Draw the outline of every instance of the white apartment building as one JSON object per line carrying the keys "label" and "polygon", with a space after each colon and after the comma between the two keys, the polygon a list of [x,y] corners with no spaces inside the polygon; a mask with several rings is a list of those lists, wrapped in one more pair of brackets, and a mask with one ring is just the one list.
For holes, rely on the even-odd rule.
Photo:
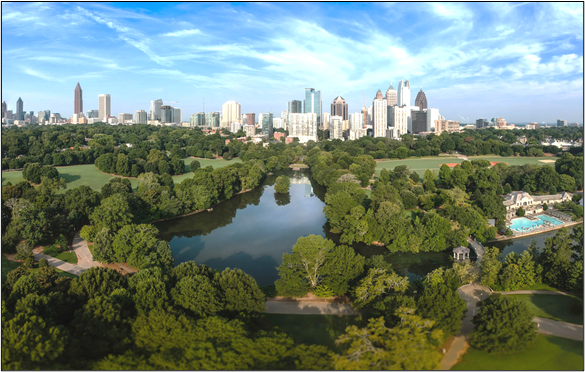
{"label": "white apartment building", "polygon": [[322,124],[323,127],[322,128],[323,130],[330,129],[331,115],[330,113],[323,113],[322,116],[323,119]]}
{"label": "white apartment building", "polygon": [[373,107],[372,119],[373,125],[374,137],[386,137],[387,123],[387,104],[386,100],[382,98],[382,94],[379,89],[377,96],[373,101],[372,107]]}
{"label": "white apartment building", "polygon": [[150,103],[150,120],[154,121],[155,120],[161,120],[161,107],[163,104],[162,98],[157,100],[152,100]]}
{"label": "white apartment building", "polygon": [[147,112],[144,110],[137,110],[135,113],[135,122],[138,124],[146,124],[148,119],[147,118]]}
{"label": "white apartment building", "polygon": [[242,124],[236,121],[237,122],[232,122],[230,125],[230,130],[232,133],[236,133],[242,128]]}
{"label": "white apartment building", "polygon": [[431,131],[435,130],[435,121],[441,119],[441,116],[439,112],[439,109],[433,108],[427,108],[427,131]]}
{"label": "white apartment building", "polygon": [[404,81],[404,82],[401,80],[398,85],[397,96],[397,105],[400,106],[410,106],[410,85],[408,80]]}
{"label": "white apartment building", "polygon": [[289,137],[295,137],[299,138],[299,143],[306,143],[310,140],[317,141],[317,113],[289,113]]}
{"label": "white apartment building", "polygon": [[231,123],[236,121],[241,123],[241,104],[235,101],[226,101],[222,106],[222,112],[221,125],[219,126],[225,127],[229,127]]}
{"label": "white apartment building", "polygon": [[389,119],[390,127],[390,137],[396,139],[400,139],[400,136],[408,132],[408,121],[410,112],[410,108],[406,106],[392,106],[390,110],[390,121]]}
{"label": "white apartment building", "polygon": [[256,133],[256,129],[254,124],[247,124],[248,125],[244,125],[242,128],[248,138],[249,135],[250,137],[255,135]]}
{"label": "white apartment building", "polygon": [[118,116],[118,122],[121,124],[131,124],[133,119],[133,115],[130,113],[120,113]]}
{"label": "white apartment building", "polygon": [[343,117],[341,116],[331,116],[330,123],[330,139],[337,139],[344,140],[343,133]]}
{"label": "white apartment building", "polygon": [[286,130],[286,124],[285,126],[286,119],[282,118],[273,118],[273,128],[276,129],[281,128],[285,130]]}
{"label": "white apartment building", "polygon": [[349,114],[349,128],[350,130],[355,129],[363,129],[364,125],[363,121],[363,114],[361,113],[353,113]]}

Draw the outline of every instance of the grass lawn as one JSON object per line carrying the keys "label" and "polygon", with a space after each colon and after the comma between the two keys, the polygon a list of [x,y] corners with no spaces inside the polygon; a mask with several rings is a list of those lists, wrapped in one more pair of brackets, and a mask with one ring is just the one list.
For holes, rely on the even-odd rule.
{"label": "grass lawn", "polygon": [[416,209],[411,209],[413,210],[406,210],[403,212],[405,216],[410,218],[413,219],[415,218],[416,213]]}
{"label": "grass lawn", "polygon": [[499,355],[495,355],[469,347],[467,353],[462,356],[462,361],[454,366],[451,370],[583,370],[583,342],[556,337],[539,335],[534,345],[528,350],[515,354]]}
{"label": "grass lawn", "polygon": [[72,264],[77,264],[78,260],[76,255],[74,252],[70,252],[66,251],[64,252],[62,252],[54,257],[61,260],[65,261]]}
{"label": "grass lawn", "polygon": [[583,301],[577,297],[573,296],[536,294],[534,295],[522,294],[517,295],[505,295],[517,298],[526,303],[533,312],[534,312],[535,316],[560,321],[577,324],[583,324]]}
{"label": "grass lawn", "polygon": [[[406,165],[411,168],[412,171],[416,171],[419,175],[422,178],[426,169],[436,170],[437,174],[440,168],[440,164],[447,163],[462,163],[463,160],[455,157],[446,157],[418,158],[412,158],[400,160],[400,159],[377,162],[375,173],[378,177],[382,168],[393,169],[397,166],[402,165]],[[511,165],[536,164],[542,165],[547,164],[539,161],[540,160],[557,160],[553,157],[512,157],[490,156],[473,156],[468,158],[469,160],[478,159],[485,159],[491,162],[505,162]]]}
{"label": "grass lawn", "polygon": [[[87,164],[83,165],[76,165],[57,168],[61,177],[65,178],[67,185],[67,189],[75,188],[84,185],[88,186],[97,191],[101,191],[101,187],[113,176],[100,172],[93,164]],[[225,166],[242,161],[238,158],[227,161],[222,159],[198,159],[202,167],[206,167],[210,165],[216,168]],[[11,181],[13,185],[25,179],[22,176],[22,171],[16,172],[2,172],[2,186]],[[182,160],[185,161],[187,173],[181,175],[173,176],[174,183],[179,183],[188,178],[191,178],[193,175],[190,171],[189,165],[194,158],[186,158]],[[133,189],[137,189],[137,179],[130,178]],[[61,193],[66,190],[60,190]]]}
{"label": "grass lawn", "polygon": [[347,326],[357,324],[359,318],[355,316],[319,315],[300,315],[278,314],[264,314],[262,322],[264,329],[268,329],[273,327],[277,327],[294,339],[295,343],[304,343],[308,345],[315,344],[320,345],[324,345],[333,350],[337,350],[335,343],[337,337],[344,333]]}

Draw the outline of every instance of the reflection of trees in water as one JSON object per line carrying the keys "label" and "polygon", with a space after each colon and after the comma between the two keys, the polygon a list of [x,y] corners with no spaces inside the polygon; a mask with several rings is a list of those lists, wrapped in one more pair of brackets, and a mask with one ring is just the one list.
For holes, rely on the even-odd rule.
{"label": "reflection of trees in water", "polygon": [[226,258],[213,258],[201,263],[206,265],[214,269],[222,270],[228,267],[234,268],[238,268],[255,278],[259,285],[271,285],[278,278],[278,274],[276,268],[278,264],[274,258],[268,255],[264,255],[255,259],[247,253],[243,252],[238,252]]}
{"label": "reflection of trees in water", "polygon": [[284,206],[290,203],[291,201],[290,193],[286,192],[288,193],[274,193],[274,195],[275,201],[278,206]]}

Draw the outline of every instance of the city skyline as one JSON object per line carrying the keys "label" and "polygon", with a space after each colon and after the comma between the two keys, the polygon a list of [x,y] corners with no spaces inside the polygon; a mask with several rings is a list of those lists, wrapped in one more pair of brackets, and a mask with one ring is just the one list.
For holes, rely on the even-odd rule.
{"label": "city skyline", "polygon": [[280,112],[285,110],[288,101],[304,100],[303,91],[307,86],[321,92],[321,100],[327,108],[337,95],[346,99],[350,113],[361,112],[363,90],[368,107],[377,90],[409,80],[412,94],[423,88],[430,107],[438,108],[447,119],[473,122],[480,118],[504,117],[509,122],[554,122],[558,119],[583,122],[583,16],[581,3],[406,3],[384,4],[342,3],[245,4],[213,3],[2,3],[3,56],[2,73],[2,97],[14,112],[13,102],[22,97],[26,111],[51,110],[69,118],[73,113],[71,91],[78,80],[83,88],[85,110],[98,109],[98,94],[111,94],[111,115],[150,109],[151,100],[177,101],[185,120],[194,113],[202,112],[205,99],[205,112],[221,111],[222,103],[233,100],[241,104],[242,113]]}

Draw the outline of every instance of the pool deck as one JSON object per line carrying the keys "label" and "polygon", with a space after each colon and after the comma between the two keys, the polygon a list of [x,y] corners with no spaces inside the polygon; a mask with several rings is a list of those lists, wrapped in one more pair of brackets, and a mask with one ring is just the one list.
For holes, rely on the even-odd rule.
{"label": "pool deck", "polygon": [[505,236],[501,238],[498,238],[490,240],[485,244],[492,242],[499,241],[511,240],[528,236],[536,235],[560,229],[565,227],[569,227],[580,224],[583,224],[583,220],[578,221],[568,222],[567,222],[561,225],[558,225],[552,228],[545,230],[541,230],[534,232],[526,233],[519,235],[509,236]]}

